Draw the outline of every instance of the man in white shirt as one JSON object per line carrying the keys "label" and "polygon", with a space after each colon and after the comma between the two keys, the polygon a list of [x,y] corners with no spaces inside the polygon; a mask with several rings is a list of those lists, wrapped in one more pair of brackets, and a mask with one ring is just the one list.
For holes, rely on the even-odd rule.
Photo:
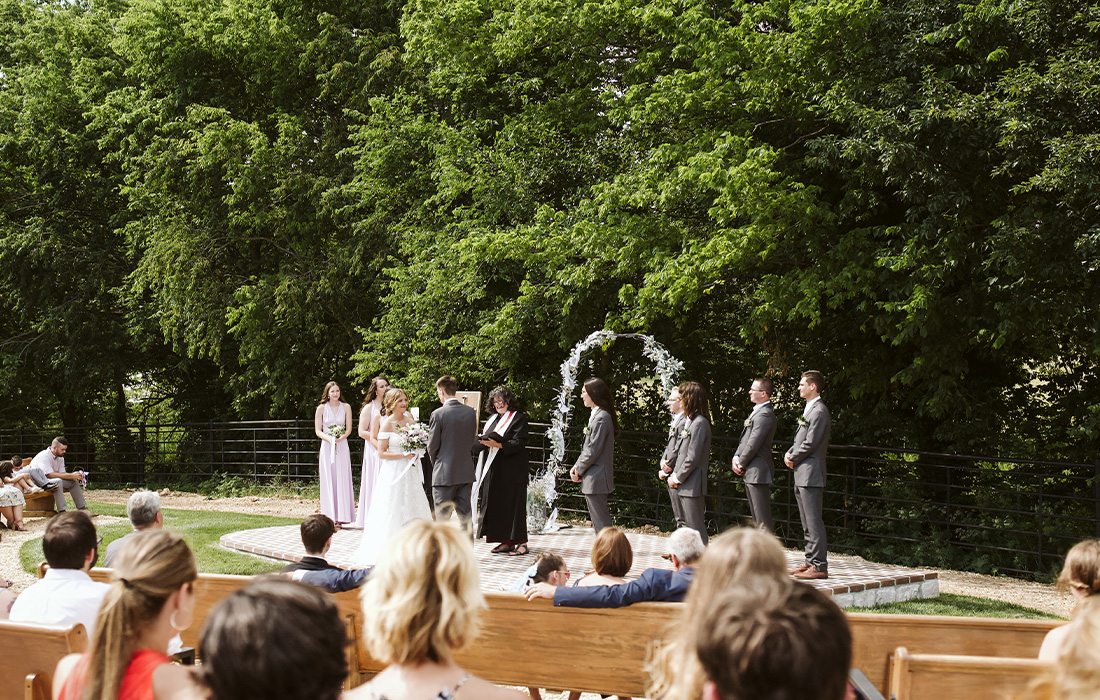
{"label": "man in white shirt", "polygon": [[90,640],[94,635],[96,618],[103,598],[111,587],[107,584],[93,581],[87,573],[94,564],[98,555],[98,540],[95,526],[87,513],[78,511],[61,513],[53,518],[47,525],[43,541],[43,551],[50,567],[43,578],[20,594],[12,607],[9,619],[15,622],[56,625],[68,625],[81,622],[85,627]]}
{"label": "man in white shirt", "polygon": [[70,493],[77,508],[83,510],[87,509],[82,487],[85,482],[85,475],[84,471],[67,472],[64,457],[69,444],[65,437],[59,436],[54,438],[50,446],[37,454],[32,460],[26,471],[38,487],[53,491],[57,512],[66,512],[65,491]]}

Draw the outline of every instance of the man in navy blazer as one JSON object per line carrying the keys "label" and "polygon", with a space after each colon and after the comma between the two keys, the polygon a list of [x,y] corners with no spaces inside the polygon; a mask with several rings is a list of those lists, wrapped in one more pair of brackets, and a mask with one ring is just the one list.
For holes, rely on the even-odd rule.
{"label": "man in navy blazer", "polygon": [[555,606],[598,608],[622,607],[640,602],[681,602],[686,595],[694,576],[695,567],[706,548],[699,533],[691,528],[679,528],[669,538],[669,555],[675,570],[651,568],[645,570],[638,579],[623,584],[607,586],[575,587],[555,586],[548,583],[536,583],[528,587],[524,593],[528,600],[539,598],[552,599]]}
{"label": "man in navy blazer", "polygon": [[290,564],[283,569],[283,573],[288,574],[292,579],[304,582],[334,593],[354,589],[362,585],[370,574],[371,569],[342,570],[328,563],[324,556],[330,548],[335,531],[335,524],[328,516],[321,514],[314,514],[307,517],[300,526],[301,537],[306,554],[299,562]]}

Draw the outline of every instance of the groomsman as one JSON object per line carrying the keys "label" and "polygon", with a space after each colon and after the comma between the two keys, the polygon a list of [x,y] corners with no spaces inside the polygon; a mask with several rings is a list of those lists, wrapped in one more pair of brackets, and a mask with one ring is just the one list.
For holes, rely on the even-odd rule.
{"label": "groomsman", "polygon": [[464,522],[469,522],[471,515],[471,493],[475,470],[472,453],[477,431],[476,409],[465,405],[457,397],[457,381],[452,377],[446,374],[436,382],[437,396],[443,405],[431,413],[427,451],[433,463],[432,486],[433,501],[437,517],[445,520],[451,518],[450,503]]}
{"label": "groomsman", "polygon": [[678,491],[680,506],[685,526],[698,532],[704,544],[708,541],[705,518],[705,498],[707,490],[709,461],[712,431],[709,419],[708,398],[702,385],[690,380],[679,385],[681,403],[684,419],[679,431],[680,441],[672,474],[668,478],[668,488]]}
{"label": "groomsman", "polygon": [[819,371],[811,370],[803,373],[798,387],[799,393],[806,403],[792,447],[786,453],[784,462],[787,467],[794,470],[796,498],[805,538],[805,563],[791,571],[794,577],[800,579],[827,579],[828,575],[826,534],[823,519],[823,496],[826,479],[826,453],[829,442],[831,426],[830,415],[820,395],[824,385],[823,375]]}
{"label": "groomsman", "polygon": [[[667,443],[661,457],[658,474],[659,479],[666,480],[673,472],[680,443],[680,431],[683,426],[684,419],[681,407],[681,399],[679,389],[673,388],[668,397],[666,404],[672,416]],[[685,527],[678,490],[669,487],[668,492],[674,516],[678,527]]]}
{"label": "groomsman", "polygon": [[752,383],[748,397],[755,406],[745,422],[738,446],[732,459],[732,472],[743,478],[747,494],[750,512],[757,527],[773,533],[774,529],[770,505],[770,488],[773,481],[773,469],[772,446],[776,429],[776,418],[770,401],[773,393],[773,381],[765,378],[757,378]]}

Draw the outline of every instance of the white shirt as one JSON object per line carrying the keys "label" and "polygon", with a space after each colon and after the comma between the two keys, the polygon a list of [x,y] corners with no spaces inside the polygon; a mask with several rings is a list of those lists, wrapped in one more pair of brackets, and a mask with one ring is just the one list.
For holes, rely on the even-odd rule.
{"label": "white shirt", "polygon": [[770,405],[770,400],[755,405],[749,416],[750,419],[764,407]]}
{"label": "white shirt", "polygon": [[9,619],[14,622],[56,625],[66,625],[81,623],[85,626],[89,640],[93,638],[96,619],[102,600],[110,588],[109,584],[94,581],[82,570],[49,568],[42,579],[32,585],[19,595],[10,612]]}
{"label": "white shirt", "polygon": [[813,404],[821,399],[820,395],[814,398],[807,401],[802,415],[805,417],[807,416]]}
{"label": "white shirt", "polygon": [[48,447],[37,454],[32,460],[28,468],[40,468],[45,475],[53,472],[62,473],[66,472],[64,456],[55,456]]}

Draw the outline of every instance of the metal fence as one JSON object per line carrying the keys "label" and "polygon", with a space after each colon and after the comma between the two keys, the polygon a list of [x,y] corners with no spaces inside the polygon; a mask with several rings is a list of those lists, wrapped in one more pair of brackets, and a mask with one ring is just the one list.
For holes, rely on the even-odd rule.
{"label": "metal fence", "polygon": [[[1081,539],[1100,536],[1100,462],[1090,464],[927,453],[879,447],[831,445],[824,510],[830,549],[903,564],[942,566],[1047,579],[1056,573],[1068,548]],[[151,424],[68,429],[70,444],[66,463],[90,470],[90,486],[192,487],[212,478],[236,477],[261,483],[315,484],[319,444],[309,420],[187,424]],[[617,523],[670,529],[675,525],[664,483],[656,479],[658,457],[665,441],[665,434],[623,431],[616,443],[616,490],[610,503]],[[713,532],[748,520],[748,510],[743,487],[728,467],[737,440],[729,436],[714,436],[707,503],[708,528]],[[790,471],[782,467],[782,445],[775,445],[776,472],[772,495],[777,534],[789,546],[801,546],[801,532]],[[53,431],[0,430],[0,454],[30,457],[48,444]],[[587,517],[580,486],[559,478],[559,507],[564,516]],[[528,447],[532,474],[543,467],[550,453],[545,424],[532,423]],[[579,432],[567,436],[566,464],[575,458],[582,439]],[[352,465],[361,463],[363,441],[351,439]]]}

